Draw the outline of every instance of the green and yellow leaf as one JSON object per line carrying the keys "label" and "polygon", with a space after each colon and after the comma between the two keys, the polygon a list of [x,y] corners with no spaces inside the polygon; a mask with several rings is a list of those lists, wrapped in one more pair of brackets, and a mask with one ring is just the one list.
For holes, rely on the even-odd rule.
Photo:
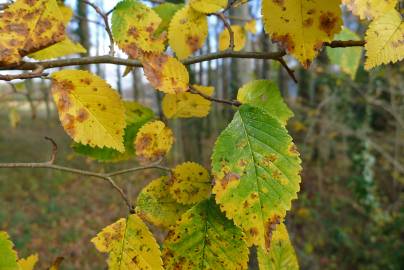
{"label": "green and yellow leaf", "polygon": [[163,244],[163,256],[164,266],[166,270],[182,269],[197,270],[216,270],[220,269],[233,270],[242,270],[247,269],[248,255],[249,251],[246,244],[242,231],[222,214],[212,198],[199,203],[186,212],[181,219],[169,233]]}
{"label": "green and yellow leaf", "polygon": [[176,54],[179,59],[183,59],[186,58],[196,51],[202,47],[207,37],[208,31],[208,27],[206,15],[202,13],[196,11],[188,5],[181,9],[175,14],[170,23],[168,35],[169,43],[170,46]]}
{"label": "green and yellow leaf", "polygon": [[169,25],[172,19],[177,11],[184,7],[184,5],[182,4],[176,4],[167,2],[154,7],[153,9],[159,16],[162,20],[157,30],[156,29],[156,34],[159,34],[168,31],[169,27]]}
{"label": "green and yellow leaf", "polygon": [[[234,51],[238,51],[242,50],[245,46],[247,38],[246,35],[245,29],[239,25],[231,25],[232,30],[234,34]],[[219,38],[219,50],[223,51],[230,48],[230,36],[229,32],[227,28],[226,28],[220,33]]]}
{"label": "green and yellow leaf", "polygon": [[256,80],[248,83],[238,90],[237,100],[243,103],[249,104],[254,106],[259,107],[267,111],[269,115],[279,120],[283,127],[287,122],[294,114],[289,108],[284,101],[281,95],[280,91],[274,82],[267,80]]}
{"label": "green and yellow leaf", "polygon": [[173,198],[178,202],[184,204],[193,204],[208,198],[210,195],[212,182],[209,174],[207,170],[202,166],[196,163],[192,162],[185,162],[175,167],[172,173],[172,177],[169,186],[169,190]]}
{"label": "green and yellow leaf", "polygon": [[134,101],[124,101],[126,123],[126,127],[124,133],[124,140],[125,152],[122,153],[114,149],[105,147],[102,148],[98,147],[92,147],[88,145],[78,144],[80,143],[74,143],[72,147],[77,153],[88,156],[97,160],[102,161],[107,161],[116,162],[130,159],[135,155],[134,142],[137,133],[142,126],[149,121],[154,118],[154,114],[151,109],[140,104]]}
{"label": "green and yellow leaf", "polygon": [[287,131],[277,119],[271,116],[263,109],[244,104],[240,108],[227,128],[220,135],[215,145],[212,157],[212,171],[215,181],[213,192],[216,196],[217,203],[221,205],[221,210],[225,212],[227,217],[232,219],[236,225],[240,226],[247,235],[249,245],[257,245],[268,250],[270,242],[270,233],[274,224],[283,218],[291,207],[291,201],[296,198],[301,179],[299,174],[301,170],[299,154]]}
{"label": "green and yellow leaf", "polygon": [[39,259],[38,254],[33,254],[26,258],[21,258],[23,259],[18,260],[19,269],[22,270],[33,270]]}
{"label": "green and yellow leaf", "polygon": [[337,0],[322,1],[324,0],[287,0],[281,1],[263,0],[262,9],[262,13],[266,32],[270,34],[273,41],[280,42],[283,47],[303,64],[307,68],[318,53],[324,42],[330,42],[336,33],[340,32],[342,23],[340,5],[341,1]]}
{"label": "green and yellow leaf", "polygon": [[57,4],[56,0],[43,0],[31,1],[17,0],[2,12],[0,19],[0,65],[18,64],[24,56],[42,49],[61,41],[65,38],[65,27],[63,21],[63,17]]}
{"label": "green and yellow leaf", "polygon": [[160,55],[154,55],[150,54],[143,57],[142,60],[145,75],[152,86],[157,89],[168,94],[174,94],[186,92],[188,90],[189,80],[189,75],[187,70],[185,66],[179,61],[175,58],[164,54]]}
{"label": "green and yellow leaf", "polygon": [[122,102],[117,92],[112,89],[105,81],[97,76],[86,71],[76,70],[63,70],[52,74],[52,94],[58,110],[60,120],[65,130],[75,142],[80,143],[94,147],[109,147],[124,153],[123,135],[126,126],[125,119],[125,110]]}
{"label": "green and yellow leaf", "polygon": [[[183,118],[200,117],[204,117],[208,115],[211,107],[211,101],[204,98],[199,95],[187,92],[173,95],[168,94],[164,96],[162,103],[162,108],[164,115],[168,118]],[[214,91],[214,87],[208,87],[196,85],[193,85],[193,87],[205,95],[212,96]]]}
{"label": "green and yellow leaf", "polygon": [[366,46],[365,44],[366,56],[365,69],[368,70],[379,65],[390,63],[394,63],[403,59],[404,57],[404,23],[399,12],[393,9],[372,21],[366,33]]}
{"label": "green and yellow leaf", "polygon": [[164,44],[166,37],[163,35],[156,35],[156,32],[162,20],[154,10],[136,0],[123,0],[116,5],[112,16],[112,31],[115,41],[122,50],[132,58],[138,58],[144,52],[161,53],[166,49]]}
{"label": "green and yellow leaf", "polygon": [[170,177],[164,176],[153,181],[144,188],[140,193],[137,198],[136,213],[145,220],[157,226],[167,228],[175,224],[182,214],[186,212],[190,207],[185,205],[179,204],[171,195],[168,191],[169,187],[168,182]]}
{"label": "green and yellow leaf", "polygon": [[190,0],[189,3],[191,7],[199,12],[208,14],[217,12],[222,9],[226,8],[228,1],[229,0]]}
{"label": "green and yellow leaf", "polygon": [[299,266],[296,254],[293,246],[291,242],[285,225],[282,223],[278,225],[273,233],[271,241],[271,245],[269,253],[259,247],[258,254],[259,270],[298,270]]}
{"label": "green and yellow leaf", "polygon": [[135,143],[136,154],[139,161],[144,164],[151,163],[157,161],[163,157],[168,153],[171,148],[174,141],[173,135],[172,131],[162,122],[157,120],[148,123],[143,126],[138,132],[136,136]]}
{"label": "green and yellow leaf", "polygon": [[14,244],[10,241],[9,236],[7,233],[8,232],[0,231],[0,269],[9,270],[18,270],[20,269],[18,264],[17,263],[17,258],[18,258],[17,254],[13,248]]}
{"label": "green and yellow leaf", "polygon": [[109,254],[108,265],[110,270],[124,270],[135,269],[156,270],[160,269],[163,270],[160,249],[155,239],[147,227],[139,217],[135,214],[134,214],[125,219],[123,218],[112,224],[106,227],[99,233],[91,241],[100,252]]}
{"label": "green and yellow leaf", "polygon": [[360,17],[360,19],[373,19],[378,17],[384,14],[395,7],[397,3],[397,0],[342,0],[342,3],[345,4],[352,13]]}

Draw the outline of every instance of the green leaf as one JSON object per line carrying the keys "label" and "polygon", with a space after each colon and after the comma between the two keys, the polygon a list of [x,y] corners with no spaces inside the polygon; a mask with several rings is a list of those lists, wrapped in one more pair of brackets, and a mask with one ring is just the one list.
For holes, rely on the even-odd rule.
{"label": "green leaf", "polygon": [[163,257],[164,265],[166,270],[181,269],[215,270],[219,269],[234,270],[247,269],[248,255],[248,249],[242,231],[223,215],[215,203],[213,198],[200,202],[185,213],[175,227],[172,228],[164,242]]}
{"label": "green leaf", "polygon": [[157,30],[156,29],[156,34],[159,34],[165,31],[168,31],[168,28],[172,18],[176,12],[184,6],[183,4],[163,3],[153,8],[154,11],[159,15],[162,20]]}
{"label": "green leaf", "polygon": [[[337,48],[333,48],[327,47],[327,53],[331,63],[340,67],[342,71],[349,75],[354,80],[356,76],[357,71],[361,61],[363,47]],[[340,33],[335,36],[334,40],[360,40],[358,35],[347,28],[344,27]]]}
{"label": "green leaf", "polygon": [[77,153],[88,156],[97,160],[102,161],[120,161],[129,159],[135,155],[134,144],[134,140],[139,129],[146,123],[154,117],[154,113],[150,108],[142,106],[142,105],[136,102],[131,102],[125,101],[124,104],[126,121],[127,125],[125,129],[124,140],[125,152],[121,153],[114,149],[105,147],[103,148],[97,147],[93,147],[77,143],[73,143],[72,147]]}
{"label": "green leaf", "polygon": [[19,266],[17,262],[17,254],[14,250],[13,247],[13,243],[9,240],[9,236],[6,232],[2,231],[0,231],[0,269],[3,270],[19,270]]}
{"label": "green leaf", "polygon": [[259,247],[258,254],[259,270],[298,270],[299,266],[296,254],[293,246],[291,242],[285,225],[282,223],[276,227],[276,229],[272,236],[271,245],[269,253]]}
{"label": "green leaf", "polygon": [[213,191],[216,195],[216,202],[221,205],[221,210],[226,212],[226,216],[234,220],[235,224],[241,227],[248,237],[249,245],[255,244],[269,250],[270,235],[273,225],[279,222],[290,208],[292,200],[296,198],[301,179],[299,174],[301,170],[299,154],[286,129],[274,118],[268,114],[265,110],[245,104],[241,106],[231,123],[221,134],[216,143],[212,157],[212,170],[215,180]]}
{"label": "green leaf", "polygon": [[147,227],[137,215],[133,214],[126,219],[123,218],[112,224],[106,227],[95,237],[91,240],[99,252],[109,253],[108,265],[110,270],[138,269],[157,270],[163,270],[162,266],[161,253],[158,245],[155,239]]}
{"label": "green leaf", "polygon": [[285,126],[289,118],[293,117],[293,113],[288,107],[284,101],[278,88],[274,82],[267,80],[256,80],[248,83],[239,89],[237,97],[238,101],[262,108],[268,112],[271,116],[276,118]]}
{"label": "green leaf", "polygon": [[153,181],[144,188],[143,189],[138,196],[137,199],[136,213],[144,219],[153,224],[157,226],[166,227],[174,225],[181,215],[187,211],[191,206],[187,206],[180,204],[172,197],[168,191],[169,187],[168,183],[169,177],[163,176]]}

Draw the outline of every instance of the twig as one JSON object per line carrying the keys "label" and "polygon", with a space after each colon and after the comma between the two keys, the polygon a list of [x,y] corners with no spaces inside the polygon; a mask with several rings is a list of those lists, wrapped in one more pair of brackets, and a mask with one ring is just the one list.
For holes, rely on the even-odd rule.
{"label": "twig", "polygon": [[37,68],[33,71],[29,73],[25,73],[13,75],[1,75],[0,73],[0,80],[6,81],[10,81],[20,79],[30,79],[44,77],[48,76],[49,74],[43,72],[44,68],[41,66],[36,65]]}
{"label": "twig", "polygon": [[105,28],[106,31],[109,38],[110,43],[109,47],[110,47],[109,55],[112,56],[114,56],[115,52],[114,47],[114,41],[111,29],[109,23],[108,18],[108,14],[103,12],[98,6],[91,2],[86,0],[82,0],[83,2],[92,7],[95,11],[97,13],[101,16],[104,22]]}
{"label": "twig", "polygon": [[236,100],[231,101],[227,100],[224,100],[212,97],[201,92],[197,90],[197,89],[190,85],[189,88],[189,92],[195,94],[199,95],[204,98],[208,100],[220,103],[226,104],[228,105],[237,106],[237,107],[242,105],[243,104]]}
{"label": "twig", "polygon": [[106,173],[100,173],[89,171],[68,167],[58,165],[54,164],[56,158],[57,148],[57,144],[50,138],[46,137],[44,138],[52,143],[52,153],[50,158],[48,161],[36,163],[0,163],[0,168],[42,168],[55,170],[75,174],[97,178],[102,179],[106,181],[118,192],[132,214],[134,212],[134,208],[128,197],[122,189],[116,183],[112,178],[112,177],[142,170],[153,169],[158,169],[171,172],[170,168],[165,167],[154,164],[147,166],[132,168],[124,170],[114,172]]}
{"label": "twig", "polygon": [[324,46],[327,46],[332,48],[336,48],[343,47],[341,48],[348,47],[361,47],[365,45],[367,43],[363,40],[351,40],[345,41],[335,40],[337,41],[327,42],[323,43]]}
{"label": "twig", "polygon": [[296,84],[297,82],[298,84],[297,78],[296,78],[293,70],[291,70],[285,61],[282,57],[280,57],[277,59],[287,72]]}

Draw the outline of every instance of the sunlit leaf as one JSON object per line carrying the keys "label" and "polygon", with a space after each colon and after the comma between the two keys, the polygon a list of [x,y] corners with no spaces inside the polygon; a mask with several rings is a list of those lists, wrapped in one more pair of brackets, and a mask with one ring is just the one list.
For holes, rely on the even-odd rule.
{"label": "sunlit leaf", "polygon": [[138,159],[141,163],[151,163],[157,161],[163,157],[168,153],[172,146],[173,142],[173,134],[171,130],[162,122],[157,120],[148,123],[143,126],[138,132],[136,136],[135,143],[136,154]]}
{"label": "sunlit leaf", "polygon": [[169,42],[170,47],[173,49],[179,59],[183,59],[187,57],[202,47],[206,39],[208,32],[208,27],[206,15],[198,12],[193,9],[188,5],[187,5],[176,13],[171,21],[168,34]]}
{"label": "sunlit leaf", "polygon": [[166,228],[175,224],[176,222],[184,212],[188,210],[190,206],[186,206],[177,202],[171,195],[167,190],[169,189],[168,181],[170,177],[164,176],[153,181],[144,188],[143,189],[138,196],[137,200],[136,209],[136,213],[145,220],[157,226],[166,227]]}
{"label": "sunlit leaf", "polygon": [[165,36],[161,35],[155,35],[158,28],[162,20],[154,10],[147,6],[135,0],[123,0],[115,6],[112,17],[112,32],[115,40],[120,48],[132,58],[138,58],[141,52],[148,52],[159,53],[163,52],[165,48],[164,44]]}
{"label": "sunlit leaf", "polygon": [[102,148],[98,147],[93,147],[86,145],[74,143],[72,147],[77,153],[85,155],[91,157],[100,161],[111,161],[115,162],[120,161],[127,160],[133,157],[135,154],[134,144],[133,143],[137,133],[142,126],[147,122],[151,120],[154,116],[153,111],[149,108],[145,107],[138,103],[133,101],[132,102],[124,101],[125,112],[126,120],[126,127],[124,133],[124,140],[125,152],[122,153],[114,149],[105,147]]}
{"label": "sunlit leaf", "polygon": [[[362,56],[362,47],[340,48],[333,48],[327,47],[327,53],[330,59],[331,63],[339,66],[343,72],[347,73],[354,81]],[[343,30],[338,34],[335,37],[336,40],[360,40],[358,35],[347,28],[343,28]]]}
{"label": "sunlit leaf", "polygon": [[9,236],[6,232],[2,231],[0,231],[0,269],[9,270],[18,270],[20,269],[18,264],[17,263],[17,254],[14,250],[13,248],[14,244],[10,241]]}
{"label": "sunlit leaf", "polygon": [[184,5],[182,4],[178,4],[168,3],[169,2],[158,5],[152,9],[159,15],[162,20],[160,24],[158,29],[156,30],[156,34],[159,34],[165,31],[168,31],[169,25],[173,17],[177,11],[184,7]]}
{"label": "sunlit leaf", "polygon": [[[246,33],[244,29],[244,28],[239,25],[231,25],[232,30],[234,34],[234,51],[238,51],[242,50],[245,46],[246,42]],[[230,36],[229,32],[227,28],[225,28],[221,33],[219,37],[219,49],[222,51],[228,49],[229,49],[230,43]]]}
{"label": "sunlit leaf", "polygon": [[213,192],[216,196],[217,203],[221,205],[221,210],[225,212],[227,217],[233,219],[236,225],[240,226],[246,234],[250,245],[254,244],[268,250],[270,241],[270,234],[273,225],[283,218],[291,206],[291,201],[296,198],[301,178],[299,174],[301,170],[299,154],[287,131],[278,120],[271,116],[263,109],[244,104],[240,108],[227,128],[220,135],[215,145],[212,157],[212,171],[215,181]]}
{"label": "sunlit leaf", "polygon": [[145,75],[149,81],[152,86],[157,89],[168,94],[173,94],[186,92],[188,89],[189,79],[189,75],[187,70],[185,66],[179,61],[177,59],[167,55],[146,55],[142,60]]}
{"label": "sunlit leaf", "polygon": [[[168,94],[164,96],[162,103],[162,108],[164,115],[168,118],[183,118],[200,117],[204,117],[208,115],[211,107],[211,101],[204,98],[199,95],[187,92],[173,95]],[[215,88],[196,85],[193,85],[197,90],[209,96],[213,94]]]}
{"label": "sunlit leaf", "polygon": [[257,107],[261,107],[269,113],[269,115],[279,120],[282,125],[285,126],[287,122],[293,115],[293,113],[288,107],[285,103],[281,95],[280,91],[274,82],[267,80],[256,80],[248,83],[238,90],[237,100],[243,103],[250,104]]}
{"label": "sunlit leaf", "polygon": [[342,0],[342,3],[344,3],[352,13],[358,16],[362,19],[373,19],[378,17],[382,15],[388,11],[394,8],[397,3],[397,0]]}
{"label": "sunlit leaf", "polygon": [[244,28],[248,31],[253,34],[256,34],[257,32],[256,24],[257,24],[256,20],[251,20],[245,23]]}
{"label": "sunlit leaf", "polygon": [[20,268],[20,270],[33,270],[39,259],[38,254],[33,254],[35,255],[30,255],[29,257],[18,260],[18,264]]}
{"label": "sunlit leaf", "polygon": [[340,31],[342,23],[340,5],[340,0],[331,0],[327,1],[321,0],[285,0],[281,1],[263,0],[262,9],[264,24],[266,32],[270,34],[273,41],[280,42],[283,47],[303,64],[307,68],[318,53],[324,42],[332,41],[334,35]]}
{"label": "sunlit leaf", "polygon": [[64,70],[52,74],[52,94],[58,110],[61,122],[65,130],[75,142],[81,143],[93,147],[107,147],[115,149],[121,152],[125,151],[123,140],[124,129],[126,125],[125,120],[125,110],[122,102],[117,92],[112,89],[105,81],[97,76],[86,71],[76,70]]}
{"label": "sunlit leaf", "polygon": [[106,227],[95,237],[91,240],[99,252],[109,253],[108,264],[110,270],[127,270],[132,269],[163,270],[162,265],[162,261],[160,257],[160,249],[155,239],[147,227],[137,215],[134,214],[125,219],[121,219],[114,223]]}
{"label": "sunlit leaf", "polygon": [[67,38],[62,41],[57,43],[37,52],[30,54],[29,53],[29,57],[37,60],[42,60],[56,58],[72,54],[81,53],[85,53],[88,51],[79,43],[74,42],[68,38]]}
{"label": "sunlit leaf", "polygon": [[275,230],[272,235],[270,251],[268,253],[264,250],[260,248],[258,250],[258,254],[259,270],[298,270],[299,266],[296,254],[293,246],[291,242],[285,225],[282,223],[277,225]]}
{"label": "sunlit leaf", "polygon": [[404,57],[404,23],[399,12],[393,9],[392,10],[371,22],[366,33],[366,43],[365,47],[366,51],[366,57],[365,68],[370,69],[381,64],[394,63],[403,59]]}
{"label": "sunlit leaf", "polygon": [[196,163],[192,162],[185,162],[175,167],[172,173],[172,177],[170,183],[170,188],[169,188],[171,195],[175,198],[177,202],[185,204],[193,204],[203,200],[209,197],[211,192],[211,182],[210,176],[207,170],[202,166]]}
{"label": "sunlit leaf", "polygon": [[163,257],[164,265],[166,270],[182,269],[197,270],[216,270],[220,269],[233,270],[242,270],[247,269],[248,255],[248,249],[242,231],[222,214],[212,198],[201,202],[193,207],[183,215],[177,224],[168,234],[163,244]]}
{"label": "sunlit leaf", "polygon": [[18,0],[9,6],[0,16],[0,64],[5,65],[19,63],[22,57],[29,54],[49,46],[58,42],[65,38],[65,29],[63,21],[63,17],[55,0],[42,0],[32,1]]}
{"label": "sunlit leaf", "polygon": [[209,14],[212,13],[218,12],[219,10],[223,9],[227,6],[228,0],[190,0],[189,3],[193,9],[194,9],[200,12]]}

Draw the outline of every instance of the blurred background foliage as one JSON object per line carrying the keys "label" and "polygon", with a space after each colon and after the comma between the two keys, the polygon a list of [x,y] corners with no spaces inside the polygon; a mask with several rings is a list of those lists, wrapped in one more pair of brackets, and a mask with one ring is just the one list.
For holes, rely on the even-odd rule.
{"label": "blurred background foliage", "polygon": [[[193,83],[215,86],[217,98],[233,99],[243,84],[254,79],[270,79],[277,83],[285,99],[295,114],[288,127],[298,146],[304,163],[303,179],[301,191],[286,222],[303,269],[404,269],[404,210],[403,206],[404,166],[404,64],[400,63],[377,68],[367,73],[363,68],[363,53],[360,48],[358,52],[328,51],[324,50],[308,70],[304,70],[294,59],[288,58],[288,64],[294,68],[300,84],[295,84],[277,62],[261,60],[224,59],[193,65],[190,69]],[[125,214],[125,206],[103,181],[58,172],[39,170],[0,170],[0,230],[8,230],[22,257],[38,251],[41,258],[42,268],[59,255],[66,257],[62,269],[103,269],[105,257],[95,251],[89,240],[103,227]],[[47,160],[50,150],[42,137],[47,136],[54,138],[59,146],[58,163],[98,171],[105,171],[136,166],[135,160],[119,163],[102,163],[77,155],[70,148],[71,142],[60,126],[50,95],[48,81],[33,80],[0,85],[0,162],[26,162]],[[212,112],[205,119],[184,119],[167,121],[176,135],[176,143],[167,161],[167,165],[174,165],[187,160],[199,162],[209,168],[211,150],[216,137],[232,118],[234,109],[213,103]],[[153,108],[158,116],[164,118],[159,105],[163,96],[147,84],[140,69],[136,69],[123,79],[124,67],[109,65],[92,65],[79,68],[89,69],[110,82],[126,99],[138,101]],[[80,1],[64,1],[75,9],[75,17],[70,29],[71,35],[88,49],[90,55],[107,53],[108,43],[99,18]],[[249,33],[245,51],[265,51],[278,49],[262,31],[258,1],[251,1],[248,5],[232,10],[229,16],[234,24],[244,24],[251,19],[257,19],[257,34]],[[117,179],[119,183],[134,197],[145,184],[159,175],[148,171]],[[223,29],[221,23],[212,18],[210,23],[210,38],[197,55],[218,51],[217,37]],[[344,10],[345,26],[362,38],[367,22],[359,22],[357,18]],[[348,70],[340,60],[348,56],[349,67],[355,64],[355,54],[359,59],[357,71]],[[117,1],[94,1],[107,11]],[[253,260],[250,269],[257,269]],[[164,235],[154,228],[161,237]]]}

